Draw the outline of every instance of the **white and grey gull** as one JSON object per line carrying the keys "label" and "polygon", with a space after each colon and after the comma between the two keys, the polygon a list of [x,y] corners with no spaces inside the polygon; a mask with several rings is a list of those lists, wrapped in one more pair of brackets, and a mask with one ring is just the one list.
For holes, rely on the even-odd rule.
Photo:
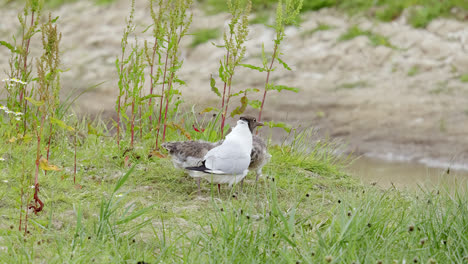
{"label": "white and grey gull", "polygon": [[[173,163],[176,168],[196,167],[200,167],[205,159],[205,157],[209,151],[222,145],[224,141],[213,142],[199,141],[182,141],[178,142],[167,142],[161,146],[167,149],[172,158]],[[267,151],[267,147],[262,138],[256,135],[252,135],[252,147],[250,155],[250,161],[248,169],[256,171],[256,179],[262,176],[262,169],[272,156]],[[191,170],[189,171],[189,175],[197,179],[198,190],[200,194],[200,177],[210,180],[213,179],[213,182],[221,183],[219,179],[233,179],[233,176],[223,176]],[[247,122],[250,133],[252,134],[255,128],[264,124],[256,121],[255,117],[248,116],[244,116],[240,119]],[[226,136],[226,141],[229,136]]]}

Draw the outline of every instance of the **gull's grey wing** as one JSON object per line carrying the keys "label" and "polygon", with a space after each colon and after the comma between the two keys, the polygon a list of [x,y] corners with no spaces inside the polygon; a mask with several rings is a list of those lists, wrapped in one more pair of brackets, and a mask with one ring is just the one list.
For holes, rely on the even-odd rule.
{"label": "gull's grey wing", "polygon": [[248,152],[246,153],[243,149],[238,146],[234,144],[224,144],[220,146],[215,148],[214,148],[207,153],[205,157],[205,166],[215,172],[227,174],[240,174],[244,172],[248,167],[250,163],[250,156]]}

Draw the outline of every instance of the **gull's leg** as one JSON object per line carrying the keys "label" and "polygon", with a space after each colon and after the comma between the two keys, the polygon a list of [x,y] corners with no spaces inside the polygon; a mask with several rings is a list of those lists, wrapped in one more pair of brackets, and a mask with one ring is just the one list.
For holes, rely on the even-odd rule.
{"label": "gull's leg", "polygon": [[220,184],[218,184],[218,194],[220,194]]}
{"label": "gull's leg", "polygon": [[240,190],[242,193],[243,189],[244,178],[243,178],[240,183]]}
{"label": "gull's leg", "polygon": [[262,169],[261,168],[257,170],[256,173],[256,182],[258,182],[259,178],[262,177]]}

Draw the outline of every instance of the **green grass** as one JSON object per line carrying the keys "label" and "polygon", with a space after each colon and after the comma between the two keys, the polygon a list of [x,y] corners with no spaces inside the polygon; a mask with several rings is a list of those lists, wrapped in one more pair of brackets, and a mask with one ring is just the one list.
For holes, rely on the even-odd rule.
{"label": "green grass", "polygon": [[[203,198],[196,198],[196,183],[182,171],[175,169],[168,158],[147,158],[152,140],[140,142],[131,156],[133,171],[126,165],[112,138],[89,135],[81,139],[78,149],[78,171],[77,184],[73,184],[73,150],[71,139],[61,134],[54,141],[50,162],[60,166],[64,170],[40,175],[41,190],[40,195],[45,204],[44,211],[36,215],[29,214],[29,234],[18,231],[19,199],[21,175],[31,176],[34,166],[34,151],[28,151],[28,143],[10,143],[0,145],[0,153],[6,160],[0,162],[0,263],[13,263],[134,263],[142,261],[149,263],[171,262],[182,263],[324,263],[370,263],[399,261],[426,263],[432,259],[440,263],[462,263],[468,254],[468,214],[466,193],[448,193],[443,190],[408,193],[393,189],[385,190],[363,185],[342,172],[340,165],[331,153],[333,148],[328,145],[306,146],[310,139],[302,133],[289,145],[271,146],[272,161],[263,169],[266,176],[256,184],[253,175],[248,176],[242,192],[236,187],[232,190],[223,185],[220,196],[207,181],[202,184]],[[168,136],[173,139],[184,138],[173,131]],[[313,152],[306,154],[306,150],[311,147]]]}
{"label": "green grass", "polygon": [[420,73],[420,68],[417,66],[412,66],[409,70],[407,74],[407,75],[411,77],[412,76],[414,76]]}
{"label": "green grass", "polygon": [[468,74],[464,74],[460,76],[460,81],[462,82],[466,82],[464,83],[468,82]]}
{"label": "green grass", "polygon": [[211,40],[216,39],[221,36],[221,33],[219,29],[215,28],[207,28],[203,29],[200,29],[192,33],[194,37],[192,43],[191,42],[191,47],[195,47],[199,45],[207,42]]}
{"label": "green grass", "polygon": [[[440,17],[450,17],[462,20],[468,13],[468,2],[464,0],[401,0],[397,1],[391,0],[381,0],[377,1],[371,0],[309,0],[303,2],[302,12],[315,11],[320,9],[333,7],[353,15],[356,14],[364,14],[382,21],[392,21],[400,17],[405,9],[409,9],[409,23],[415,27],[425,27],[434,19]],[[227,8],[223,1],[211,0],[198,0],[209,13],[227,12]],[[264,10],[271,10],[275,8],[278,0],[252,0],[254,12],[264,12]],[[459,10],[459,14],[450,13],[454,8]]]}
{"label": "green grass", "polygon": [[337,87],[337,89],[352,89],[366,87],[368,86],[368,83],[365,81],[356,81],[358,82],[344,83],[342,84]]}
{"label": "green grass", "polygon": [[271,11],[267,10],[265,11],[259,11],[254,14],[254,18],[250,19],[249,23],[252,24],[264,24],[264,25],[268,24],[269,21],[273,14]]}
{"label": "green grass", "polygon": [[316,32],[330,30],[335,28],[334,26],[323,23],[319,23],[315,28],[305,31],[302,33],[301,34],[302,37],[309,37],[316,33]]}
{"label": "green grass", "polygon": [[339,37],[339,41],[345,41],[350,40],[359,36],[366,36],[369,40],[372,45],[376,46],[380,45],[385,46],[391,48],[397,48],[393,45],[392,45],[388,38],[382,35],[373,32],[369,30],[364,30],[360,29],[357,25],[353,25],[355,26],[350,27],[347,32],[346,32]]}
{"label": "green grass", "polygon": [[[73,3],[78,1],[76,0],[44,0],[44,5],[46,8],[53,9],[57,8],[63,5]],[[109,4],[116,1],[114,0],[91,0],[98,5],[104,5]],[[0,5],[7,3],[17,2],[21,4],[22,5],[27,1],[25,0],[6,0],[2,2],[0,0]]]}

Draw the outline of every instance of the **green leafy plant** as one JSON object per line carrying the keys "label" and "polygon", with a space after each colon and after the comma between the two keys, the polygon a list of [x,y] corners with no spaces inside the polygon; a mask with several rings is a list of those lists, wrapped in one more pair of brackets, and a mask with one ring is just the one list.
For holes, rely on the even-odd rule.
{"label": "green leafy plant", "polygon": [[[102,198],[100,205],[99,217],[94,229],[95,236],[102,241],[110,236],[115,240],[117,240],[119,235],[125,232],[121,230],[119,231],[116,229],[121,226],[125,225],[148,212],[153,208],[147,207],[136,211],[132,211],[135,205],[133,204],[127,205],[123,212],[118,212],[121,207],[121,203],[126,196],[123,194],[117,194],[134,170],[134,165],[121,177],[117,181],[113,190],[109,198]],[[124,231],[131,232],[130,238],[134,236],[136,231],[148,224],[151,219],[149,219]],[[80,220],[80,213],[78,213],[78,223]],[[77,222],[77,228],[79,225]]]}
{"label": "green leafy plant", "polygon": [[[41,28],[42,38],[43,54],[37,61],[37,100],[34,104],[39,115],[32,125],[36,135],[37,142],[35,166],[36,164],[34,183],[35,190],[34,195],[34,202],[27,207],[33,210],[35,214],[43,210],[44,203],[38,198],[39,190],[39,186],[38,177],[40,168],[45,171],[50,170],[57,170],[57,167],[48,165],[48,158],[50,146],[50,141],[52,136],[54,123],[54,114],[59,104],[60,78],[60,61],[59,44],[61,37],[53,20],[49,14],[49,19],[47,23],[43,24]],[[47,150],[47,158],[42,158],[41,149],[41,140],[48,134],[44,134],[45,127],[49,127],[49,138]]]}
{"label": "green leafy plant", "polygon": [[220,62],[218,73],[223,85],[222,94],[217,86],[216,88],[216,82],[212,75],[210,82],[212,91],[221,99],[221,123],[220,128],[221,137],[223,136],[225,127],[225,122],[231,98],[232,97],[244,94],[241,100],[241,106],[234,110],[232,116],[243,113],[247,105],[246,95],[248,90],[244,90],[238,93],[233,93],[232,83],[236,67],[239,66],[245,55],[245,41],[247,40],[248,32],[248,18],[251,8],[251,4],[250,0],[246,4],[241,0],[228,0],[227,3],[228,8],[231,15],[231,19],[228,25],[228,29],[224,33],[223,37],[224,41],[224,45],[219,47],[226,49],[226,54]]}
{"label": "green leafy plant", "polygon": [[275,85],[270,80],[270,74],[275,70],[274,65],[275,61],[278,61],[285,69],[290,70],[292,69],[280,58],[281,53],[280,49],[281,43],[285,35],[285,26],[289,24],[294,24],[302,6],[302,0],[300,1],[286,0],[283,5],[282,0],[279,0],[277,7],[275,23],[273,27],[276,33],[274,41],[273,53],[270,59],[268,59],[264,49],[264,45],[262,45],[262,60],[263,66],[259,67],[248,64],[242,64],[242,66],[261,72],[266,72],[266,77],[262,100],[261,103],[256,101],[249,104],[252,106],[259,109],[258,121],[262,121],[262,113],[268,91],[275,90],[279,92],[283,90],[298,92],[298,88],[291,87],[284,85]]}
{"label": "green leafy plant", "polygon": [[385,46],[391,48],[396,48],[395,46],[391,44],[387,37],[375,33],[369,30],[363,30],[356,25],[350,27],[347,32],[346,32],[339,37],[339,41],[345,41],[356,38],[356,37],[361,36],[366,36],[369,40],[372,45],[377,46],[382,45],[380,46]]}
{"label": "green leafy plant", "polygon": [[[159,145],[161,136],[164,142],[167,126],[167,121],[170,116],[169,106],[173,104],[175,110],[182,101],[173,102],[174,95],[180,95],[180,91],[175,88],[175,84],[184,85],[183,81],[178,78],[177,73],[183,62],[179,57],[180,53],[179,47],[182,37],[186,35],[193,16],[187,14],[187,10],[192,5],[192,0],[179,0],[165,1],[159,0],[157,4],[158,12],[155,11],[155,0],[149,0],[151,15],[153,22],[142,32],[145,33],[151,28],[153,43],[145,42],[141,48],[137,38],[131,46],[131,51],[127,53],[128,43],[128,36],[137,30],[133,22],[135,9],[133,0],[130,15],[123,36],[121,45],[122,49],[120,58],[116,59],[116,66],[119,76],[119,92],[116,103],[117,119],[117,143],[120,148],[121,130],[130,137],[130,149],[134,147],[135,134],[138,130],[141,139],[144,133],[153,131],[156,138],[156,149]],[[149,66],[150,91],[148,95],[144,95],[142,91],[145,82],[146,70]],[[159,117],[154,118],[154,107],[159,108],[156,115]],[[161,87],[161,93],[156,93],[157,85]],[[156,107],[156,98],[160,98]]]}
{"label": "green leafy plant", "polygon": [[[34,134],[36,139],[35,150],[34,194],[30,195],[27,186],[31,185],[23,173],[20,190],[20,217],[19,228],[27,232],[28,214],[30,208],[36,214],[42,211],[44,204],[39,197],[39,170],[46,172],[60,169],[56,166],[48,163],[53,136],[55,135],[55,126],[66,126],[64,122],[59,119],[63,116],[58,115],[60,106],[59,94],[60,90],[60,57],[59,44],[62,37],[55,24],[59,17],[53,18],[50,13],[47,21],[40,22],[43,1],[35,0],[27,0],[22,15],[18,16],[21,27],[21,44],[17,45],[14,37],[14,44],[10,44],[5,41],[0,42],[11,50],[9,78],[4,80],[5,84],[7,106],[2,106],[3,110],[9,113],[10,130],[7,136],[12,144],[23,145],[27,148],[32,138],[31,134]],[[42,55],[38,58],[30,58],[31,39],[37,32],[41,32]],[[26,201],[26,205],[25,216],[23,216],[23,207]],[[32,75],[34,66],[37,72],[37,76]],[[47,153],[42,153],[45,148]]]}

